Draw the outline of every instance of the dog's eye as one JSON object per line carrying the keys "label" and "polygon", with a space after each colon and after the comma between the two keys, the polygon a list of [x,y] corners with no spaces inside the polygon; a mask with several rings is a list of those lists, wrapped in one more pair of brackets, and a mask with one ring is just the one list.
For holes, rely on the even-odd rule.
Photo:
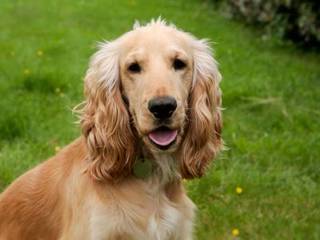
{"label": "dog's eye", "polygon": [[129,65],[128,70],[133,73],[140,73],[141,72],[141,68],[139,64],[137,63],[133,63]]}
{"label": "dog's eye", "polygon": [[173,63],[173,68],[176,70],[181,70],[185,68],[186,67],[186,63],[183,61],[179,59],[175,59]]}

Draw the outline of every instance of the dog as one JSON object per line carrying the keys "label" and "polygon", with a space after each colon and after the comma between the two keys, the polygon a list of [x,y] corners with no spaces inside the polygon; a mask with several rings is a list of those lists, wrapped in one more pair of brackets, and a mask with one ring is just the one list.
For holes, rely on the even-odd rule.
{"label": "dog", "polygon": [[84,81],[85,102],[78,109],[82,135],[51,158],[24,174],[11,184],[0,196],[0,240],[80,240],[130,239],[135,240],[191,240],[196,206],[187,196],[183,186],[183,180],[201,177],[211,162],[224,145],[221,136],[222,121],[221,116],[221,93],[219,85],[221,77],[210,47],[206,40],[200,40],[158,18],[144,25],[136,23],[132,30],[113,41],[101,43],[99,49],[92,57]]}

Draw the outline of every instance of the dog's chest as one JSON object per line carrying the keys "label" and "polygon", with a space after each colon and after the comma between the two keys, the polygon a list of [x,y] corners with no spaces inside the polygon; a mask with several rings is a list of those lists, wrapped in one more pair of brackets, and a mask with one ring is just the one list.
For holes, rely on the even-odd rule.
{"label": "dog's chest", "polygon": [[179,203],[173,202],[163,193],[153,195],[140,196],[141,203],[136,198],[128,199],[121,199],[112,202],[114,203],[106,208],[102,206],[96,208],[92,213],[90,222],[91,228],[91,239],[95,240],[106,239],[159,240],[164,240],[179,239],[178,237],[185,226],[191,224],[192,219],[187,217],[191,215],[185,213],[187,208],[184,203]]}
{"label": "dog's chest", "polygon": [[170,239],[174,237],[172,236],[178,235],[174,232],[179,228],[179,224],[183,219],[183,215],[179,210],[168,203],[166,203],[161,206],[149,217],[147,227],[147,231],[150,237],[153,239],[159,240],[164,239]]}

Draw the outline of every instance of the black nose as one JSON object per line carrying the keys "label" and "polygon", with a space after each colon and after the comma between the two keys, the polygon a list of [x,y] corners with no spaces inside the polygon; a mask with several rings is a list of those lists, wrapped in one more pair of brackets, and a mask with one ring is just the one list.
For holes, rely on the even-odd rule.
{"label": "black nose", "polygon": [[158,119],[164,119],[168,118],[172,115],[175,110],[177,106],[177,102],[176,102],[175,98],[174,98],[170,96],[162,96],[164,97],[159,97],[151,99],[148,103],[148,108],[151,113]]}

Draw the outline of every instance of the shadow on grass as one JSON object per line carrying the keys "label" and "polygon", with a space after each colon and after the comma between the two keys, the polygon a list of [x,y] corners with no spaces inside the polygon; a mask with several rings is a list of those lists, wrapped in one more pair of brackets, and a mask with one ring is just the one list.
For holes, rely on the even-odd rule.
{"label": "shadow on grass", "polygon": [[12,141],[25,135],[26,132],[28,128],[29,122],[29,118],[22,112],[16,111],[12,112],[8,111],[5,111],[4,116],[3,114],[0,118],[0,137],[1,141]]}
{"label": "shadow on grass", "polygon": [[50,93],[54,93],[58,91],[65,91],[67,87],[66,81],[64,79],[64,82],[57,77],[50,74],[45,74],[43,75],[35,75],[25,76],[22,83],[23,89],[24,89],[31,92]]}

